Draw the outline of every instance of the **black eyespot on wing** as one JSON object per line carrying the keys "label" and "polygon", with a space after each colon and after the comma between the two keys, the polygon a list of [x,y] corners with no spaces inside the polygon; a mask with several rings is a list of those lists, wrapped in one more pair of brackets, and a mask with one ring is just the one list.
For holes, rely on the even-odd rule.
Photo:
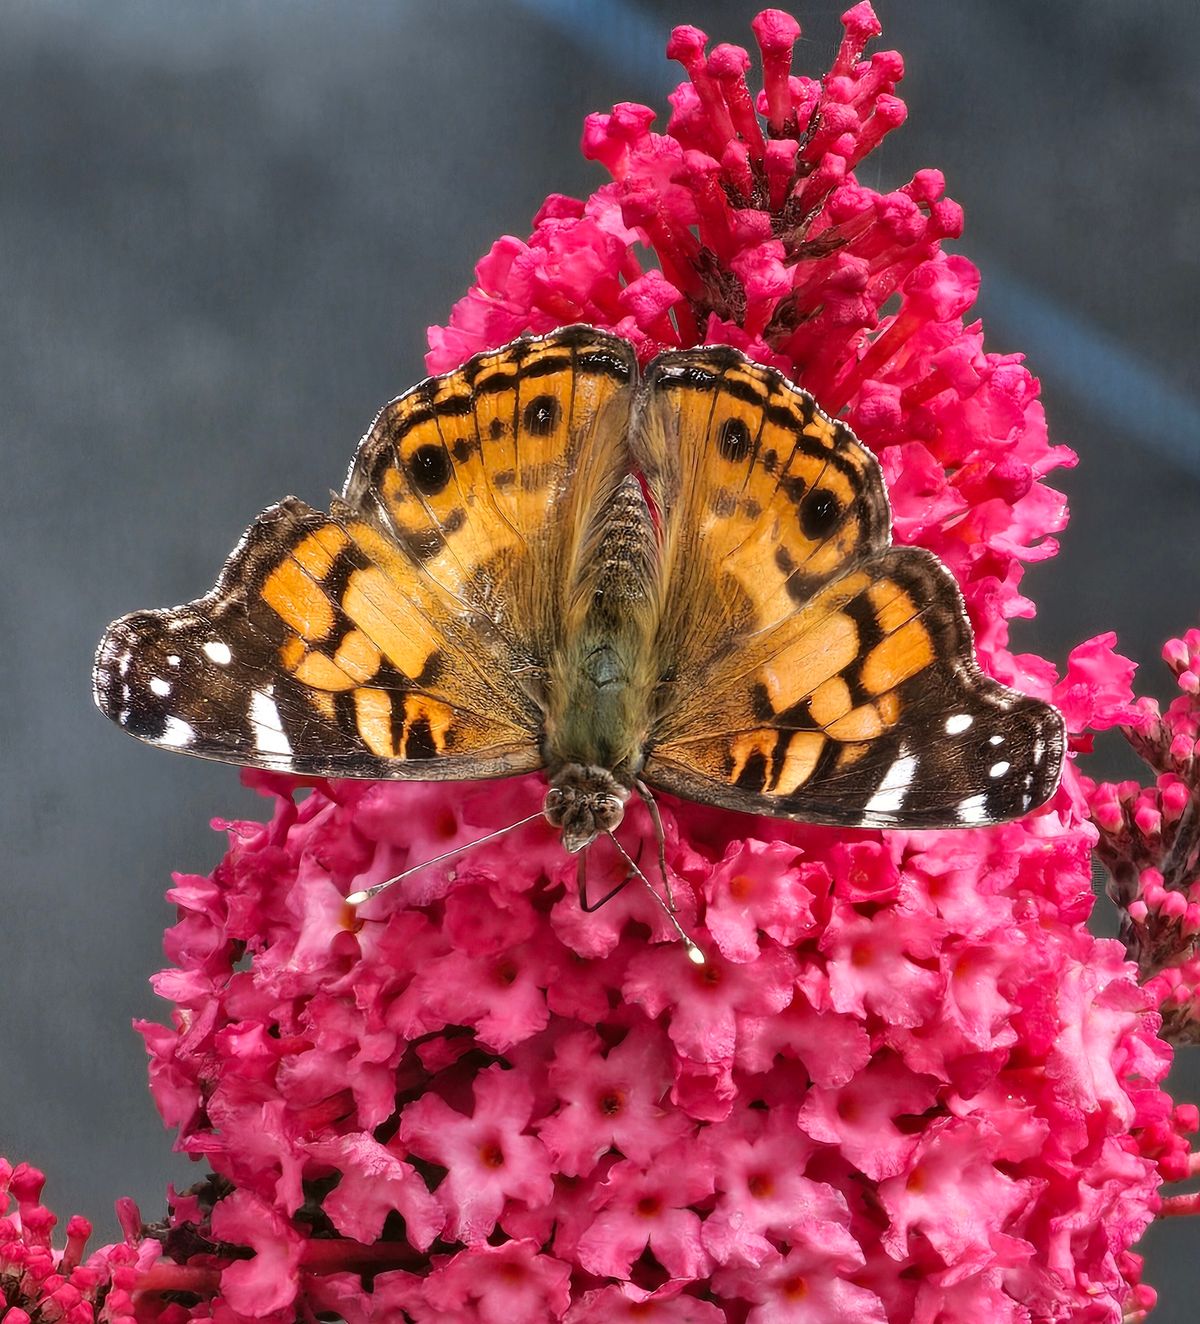
{"label": "black eyespot on wing", "polygon": [[799,506],[799,518],[803,532],[809,538],[815,541],[821,541],[828,537],[836,528],[843,513],[842,505],[834,494],[827,489],[815,487],[805,497]]}
{"label": "black eyespot on wing", "polygon": [[452,472],[452,463],[444,445],[437,443],[420,445],[409,459],[409,469],[414,484],[423,495],[432,496],[439,494],[448,485]]}
{"label": "black eyespot on wing", "polygon": [[530,401],[524,408],[522,418],[524,429],[535,436],[543,436],[551,434],[557,426],[561,415],[561,408],[557,399],[550,395],[539,395]]}
{"label": "black eyespot on wing", "polygon": [[736,417],[729,417],[722,423],[718,438],[718,451],[725,459],[734,462],[741,461],[749,454],[751,443],[750,433],[744,421]]}

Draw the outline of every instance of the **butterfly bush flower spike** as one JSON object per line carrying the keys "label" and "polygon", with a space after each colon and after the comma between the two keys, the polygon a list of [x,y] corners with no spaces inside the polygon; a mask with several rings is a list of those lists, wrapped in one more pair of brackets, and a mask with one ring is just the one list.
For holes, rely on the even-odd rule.
{"label": "butterfly bush flower spike", "polygon": [[[798,23],[771,9],[753,21],[759,56],[678,27],[667,51],[686,71],[664,127],[649,108],[625,103],[586,121],[582,150],[611,176],[586,199],[547,198],[528,237],[498,239],[445,326],[430,329],[429,370],[442,373],[519,335],[584,322],[630,340],[643,365],[661,351],[722,343],[787,374],[877,454],[891,496],[896,543],[935,551],[959,582],[985,673],[1063,709],[1072,751],[1087,750],[1091,731],[1124,722],[1161,772],[1155,789],[1094,788],[1068,765],[1057,793],[1033,816],[986,830],[842,833],[662,798],[666,864],[681,921],[709,958],[693,967],[645,894],[630,886],[594,914],[582,914],[558,833],[538,819],[351,908],[344,899],[538,811],[546,788],[536,776],[464,785],[349,782],[249,774],[272,807],[265,823],[224,823],[229,849],[210,878],[179,876],[159,993],[175,1006],[168,1025],[143,1024],[154,1096],[182,1151],[212,1173],[173,1201],[161,1251],[173,1267],[205,1273],[210,1289],[140,1298],[156,1320],[536,1321],[949,1322],[1118,1324],[1153,1305],[1134,1246],[1163,1206],[1163,1184],[1187,1176],[1195,1110],[1175,1106],[1162,1087],[1171,1057],[1159,1021],[1194,1025],[1192,937],[1200,928],[1193,841],[1196,641],[1171,646],[1185,698],[1163,718],[1132,704],[1130,670],[1105,638],[1080,646],[1061,679],[1046,660],[1010,651],[1009,621],[1034,613],[1021,585],[1025,566],[1054,554],[1067,507],[1046,477],[1076,458],[1048,441],[1037,383],[1018,355],[990,352],[972,308],[980,277],[967,258],[942,249],[964,226],[935,169],[883,193],[856,177],[862,162],[904,118],[899,55],[867,49],[881,29],[869,3],[850,9],[833,66],[820,78],[792,70]],[[1145,987],[1120,944],[1088,935],[1093,818],[1115,869]],[[643,867],[658,850],[647,810],[633,797],[620,835]],[[601,848],[592,853],[597,896],[624,876],[623,862]],[[0,1249],[34,1257],[45,1279],[51,1261],[24,1230]]]}
{"label": "butterfly bush flower spike", "polygon": [[1088,805],[1099,836],[1096,850],[1111,875],[1110,892],[1122,915],[1121,937],[1131,960],[1136,962],[1147,989],[1155,994],[1164,1020],[1164,1036],[1179,1044],[1200,1043],[1200,859],[1200,630],[1194,629],[1164,645],[1163,657],[1181,691],[1163,712],[1154,699],[1142,698],[1124,716],[1120,727],[1134,749],[1156,776],[1149,787],[1132,780],[1117,784],[1084,782]]}
{"label": "butterfly bush flower spike", "polygon": [[145,1230],[134,1202],[121,1198],[116,1207],[125,1240],[88,1252],[93,1225],[81,1215],[71,1216],[55,1244],[56,1215],[41,1202],[45,1175],[27,1163],[12,1164],[0,1156],[0,1318],[7,1324],[32,1324],[36,1321],[62,1321],[66,1324],[133,1324],[146,1318],[138,1311],[135,1293],[188,1292],[211,1297],[217,1276],[201,1266],[185,1266],[161,1259],[162,1244]]}

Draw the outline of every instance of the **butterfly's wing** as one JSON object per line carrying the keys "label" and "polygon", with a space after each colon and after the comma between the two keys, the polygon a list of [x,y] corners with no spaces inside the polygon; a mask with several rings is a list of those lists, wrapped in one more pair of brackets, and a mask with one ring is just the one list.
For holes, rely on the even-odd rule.
{"label": "butterfly's wing", "polygon": [[148,742],[215,759],[309,775],[441,778],[497,775],[536,766],[536,708],[526,695],[487,671],[485,658],[464,650],[460,627],[434,594],[427,592],[410,560],[363,521],[326,516],[291,497],[262,513],[229,559],[215,588],[202,599],[170,610],[137,612],[113,623],[101,643],[95,670],[95,694],[101,709],[130,733]]}
{"label": "butterfly's wing", "polygon": [[555,642],[557,576],[581,507],[593,498],[588,475],[623,462],[626,415],[635,367],[628,345],[584,328],[571,328],[544,338],[522,340],[418,386],[384,409],[359,447],[341,498],[328,516],[293,498],[269,509],[250,527],[209,595],[176,609],[135,613],[112,624],[101,643],[95,671],[96,702],[122,728],[152,743],[222,760],[304,774],[385,778],[455,779],[505,775],[541,766],[542,672]]}
{"label": "butterfly's wing", "polygon": [[733,809],[843,826],[920,828],[1003,822],[1045,801],[1058,783],[1064,740],[1062,720],[1054,708],[1000,686],[978,670],[962,598],[948,570],[927,551],[890,546],[890,514],[879,465],[845,426],[824,416],[805,392],[732,350],[713,348],[659,358],[646,379],[635,449],[663,518],[667,605],[659,640],[660,684],[644,778],[664,790]]}

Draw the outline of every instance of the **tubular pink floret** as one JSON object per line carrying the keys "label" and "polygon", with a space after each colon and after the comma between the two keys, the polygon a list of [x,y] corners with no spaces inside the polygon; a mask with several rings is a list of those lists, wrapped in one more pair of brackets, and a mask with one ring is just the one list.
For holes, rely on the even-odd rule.
{"label": "tubular pink floret", "polygon": [[725,144],[735,136],[733,123],[719,86],[712,74],[704,54],[708,36],[695,27],[685,25],[675,28],[667,45],[667,57],[679,61],[685,68],[699,101],[707,134],[709,153],[719,157]]}
{"label": "tubular pink floret", "polygon": [[862,1],[843,14],[842,19],[845,35],[833,66],[833,73],[844,72],[860,59],[868,41],[881,34],[882,27],[869,0]]}
{"label": "tubular pink floret", "polygon": [[769,133],[776,137],[793,136],[799,123],[789,81],[794,46],[801,33],[800,24],[790,15],[778,10],[764,10],[752,22],[752,28],[761,52],[763,72],[765,111]]}
{"label": "tubular pink floret", "polygon": [[734,130],[746,145],[752,159],[761,160],[764,148],[763,136],[746,79],[746,72],[750,65],[749,55],[743,48],[723,43],[715,48],[709,58],[709,70],[717,80],[726,104]]}

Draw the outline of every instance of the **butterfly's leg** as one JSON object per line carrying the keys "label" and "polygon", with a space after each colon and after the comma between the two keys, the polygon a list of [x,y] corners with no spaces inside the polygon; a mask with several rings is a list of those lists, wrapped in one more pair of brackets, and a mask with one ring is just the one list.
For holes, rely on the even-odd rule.
{"label": "butterfly's leg", "polygon": [[635,783],[635,789],[648,807],[655,830],[658,853],[658,863],[668,906],[673,913],[675,906],[667,871],[665,856],[665,839],[663,827],[657,804],[648,786],[638,779]]}
{"label": "butterfly's leg", "polygon": [[636,872],[631,870],[624,879],[620,882],[602,898],[594,903],[589,904],[587,897],[587,883],[586,868],[587,852],[583,851],[578,857],[577,874],[577,881],[580,909],[586,913],[591,913],[599,909],[621,891],[636,876]]}

